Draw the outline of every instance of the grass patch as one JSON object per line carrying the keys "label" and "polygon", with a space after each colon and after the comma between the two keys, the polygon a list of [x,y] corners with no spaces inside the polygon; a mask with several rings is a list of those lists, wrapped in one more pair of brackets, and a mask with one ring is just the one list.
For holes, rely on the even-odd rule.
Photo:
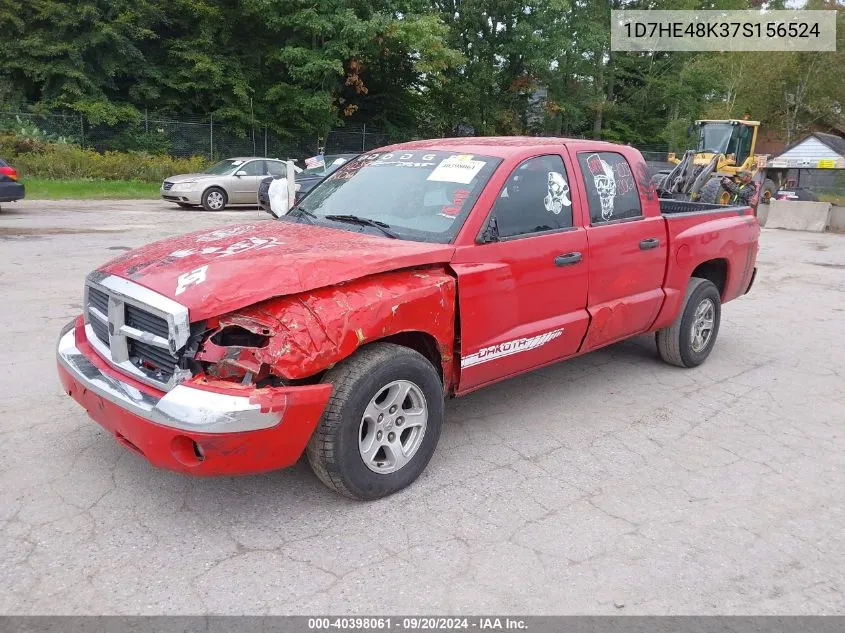
{"label": "grass patch", "polygon": [[819,201],[825,202],[829,202],[834,205],[841,206],[845,206],[845,194],[832,194],[822,193],[818,195]]}
{"label": "grass patch", "polygon": [[160,183],[131,180],[74,180],[27,178],[21,178],[26,190],[26,198],[39,200],[78,199],[158,199]]}

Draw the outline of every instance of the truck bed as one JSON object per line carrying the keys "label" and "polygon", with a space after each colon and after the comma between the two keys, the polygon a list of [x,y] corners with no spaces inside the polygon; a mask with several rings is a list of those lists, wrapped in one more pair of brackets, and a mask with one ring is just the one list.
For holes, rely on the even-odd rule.
{"label": "truck bed", "polygon": [[750,207],[744,206],[729,206],[710,203],[694,202],[677,200],[669,198],[660,198],[659,203],[661,214],[665,216],[672,216],[686,214],[694,214],[712,212],[719,212],[732,211],[742,215],[750,211]]}

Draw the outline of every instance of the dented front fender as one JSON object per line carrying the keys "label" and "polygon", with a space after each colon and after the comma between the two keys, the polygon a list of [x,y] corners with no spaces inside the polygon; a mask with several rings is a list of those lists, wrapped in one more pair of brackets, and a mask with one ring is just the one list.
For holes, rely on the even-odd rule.
{"label": "dented front fender", "polygon": [[209,363],[208,373],[223,378],[244,376],[249,371],[258,379],[272,375],[287,380],[306,379],[330,368],[367,343],[406,333],[419,333],[430,336],[436,343],[445,387],[452,386],[454,353],[456,280],[441,267],[384,273],[296,295],[272,299],[219,317],[215,327],[200,347],[195,360]]}

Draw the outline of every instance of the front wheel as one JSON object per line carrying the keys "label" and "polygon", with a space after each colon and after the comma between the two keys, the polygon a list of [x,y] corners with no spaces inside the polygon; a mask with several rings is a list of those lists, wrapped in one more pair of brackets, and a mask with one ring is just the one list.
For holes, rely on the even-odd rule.
{"label": "front wheel", "polygon": [[374,343],[363,348],[328,372],[324,380],[333,384],[333,392],[321,419],[307,446],[307,457],[314,472],[323,483],[340,494],[359,500],[372,500],[392,494],[411,484],[422,473],[434,452],[440,435],[444,413],[443,387],[438,373],[430,361],[414,350],[390,343]]}
{"label": "front wheel", "polygon": [[671,326],[657,332],[656,341],[659,354],[664,361],[673,365],[689,368],[697,366],[704,362],[712,350],[718,334],[721,314],[721,303],[718,289],[711,281],[699,278],[692,278],[688,286],[683,307],[679,315]]}
{"label": "front wheel", "polygon": [[202,198],[202,206],[207,211],[220,211],[225,208],[227,201],[227,197],[225,191],[217,187],[212,187],[204,192]]}

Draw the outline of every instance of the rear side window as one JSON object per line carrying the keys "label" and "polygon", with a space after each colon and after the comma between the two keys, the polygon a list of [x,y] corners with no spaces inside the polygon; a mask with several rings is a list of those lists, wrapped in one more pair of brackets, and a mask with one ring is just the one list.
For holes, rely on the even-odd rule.
{"label": "rear side window", "polygon": [[624,219],[640,217],[642,214],[639,195],[630,166],[622,155],[614,152],[578,153],[578,158],[584,179],[591,221],[593,225]]}
{"label": "rear side window", "polygon": [[559,155],[547,155],[528,159],[520,164],[511,174],[500,192],[493,209],[493,216],[496,220],[499,237],[504,238],[548,231],[568,229],[572,227],[572,210],[568,177],[563,161]]}
{"label": "rear side window", "polygon": [[270,175],[278,177],[285,177],[285,164],[277,161],[266,161],[267,167],[267,171]]}

